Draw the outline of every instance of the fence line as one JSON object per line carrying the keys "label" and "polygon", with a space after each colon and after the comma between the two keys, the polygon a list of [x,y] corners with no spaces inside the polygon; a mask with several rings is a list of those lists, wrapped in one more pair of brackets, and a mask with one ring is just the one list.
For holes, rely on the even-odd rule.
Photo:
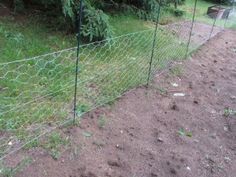
{"label": "fence line", "polygon": [[[78,38],[78,47],[71,48],[26,59],[4,63],[0,63],[0,127],[1,131],[0,146],[0,161],[9,155],[14,153],[35,140],[56,129],[72,121],[75,123],[76,118],[82,117],[82,115],[123,95],[125,91],[141,85],[149,84],[151,79],[156,72],[166,68],[170,62],[182,60],[187,58],[189,54],[203,44],[208,40],[208,36],[212,37],[223,29],[216,26],[217,18],[213,19],[212,25],[206,25],[209,29],[209,34],[202,34],[195,29],[202,25],[196,18],[197,0],[195,0],[193,16],[191,22],[187,21],[179,23],[163,26],[159,25],[159,21],[161,6],[159,8],[155,25],[155,29],[151,29],[127,34],[105,40],[83,45],[80,45]],[[203,35],[202,39],[196,42],[193,37]],[[225,19],[223,26],[225,27],[232,19]],[[82,13],[82,2],[81,0],[80,13]],[[81,26],[81,17],[79,22]]]}

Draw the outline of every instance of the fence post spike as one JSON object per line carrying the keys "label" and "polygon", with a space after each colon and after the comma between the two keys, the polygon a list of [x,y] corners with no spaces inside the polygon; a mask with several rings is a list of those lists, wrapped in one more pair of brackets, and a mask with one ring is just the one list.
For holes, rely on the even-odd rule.
{"label": "fence post spike", "polygon": [[221,5],[220,3],[217,14],[212,25],[211,31],[208,39],[209,41],[213,33],[214,29],[217,19],[221,6]]}
{"label": "fence post spike", "polygon": [[80,45],[81,31],[82,22],[83,8],[83,0],[80,0],[79,14],[76,15],[79,15],[78,21],[77,22],[78,24],[77,29],[78,30],[77,37],[77,49],[76,62],[75,75],[75,79],[74,96],[74,103],[73,118],[73,122],[75,125],[76,117],[77,101],[77,92],[78,80],[79,64]]}
{"label": "fence post spike", "polygon": [[152,47],[151,58],[149,64],[149,69],[148,73],[147,86],[149,86],[150,79],[152,67],[153,60],[155,48],[157,35],[157,31],[159,22],[161,7],[161,0],[158,7],[158,11],[156,21],[155,30],[153,38],[153,43]]}
{"label": "fence post spike", "polygon": [[195,20],[196,11],[197,5],[198,0],[195,0],[194,6],[194,10],[193,13],[191,26],[190,31],[189,37],[187,45],[186,56],[185,54],[185,59],[187,59],[189,50],[189,48],[191,40],[193,28]]}

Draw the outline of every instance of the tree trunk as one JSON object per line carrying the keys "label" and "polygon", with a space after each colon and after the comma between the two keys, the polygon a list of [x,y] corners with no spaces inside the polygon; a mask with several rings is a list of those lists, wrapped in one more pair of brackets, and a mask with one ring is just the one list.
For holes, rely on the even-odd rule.
{"label": "tree trunk", "polygon": [[14,8],[14,0],[9,0],[9,6],[11,9]]}
{"label": "tree trunk", "polygon": [[29,8],[30,4],[31,4],[31,0],[23,0],[24,6],[25,8]]}

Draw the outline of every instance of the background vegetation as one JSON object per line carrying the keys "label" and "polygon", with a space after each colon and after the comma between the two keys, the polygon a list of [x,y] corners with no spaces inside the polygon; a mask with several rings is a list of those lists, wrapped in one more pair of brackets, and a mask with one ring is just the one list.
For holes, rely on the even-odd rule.
{"label": "background vegetation", "polygon": [[[177,10],[177,4],[183,4],[185,0],[165,0],[161,1],[161,3],[156,0],[91,0],[84,0],[84,4],[83,25],[82,33],[85,39],[89,41],[100,40],[110,38],[113,34],[113,30],[111,25],[109,22],[109,16],[121,13],[131,14],[145,20],[155,20],[156,18],[159,5],[165,6],[165,11],[173,14],[177,16],[182,16],[183,14],[182,10]],[[55,25],[59,29],[66,30],[72,32],[75,28],[75,22],[78,17],[78,12],[79,0],[42,0],[38,1],[34,0],[11,0],[9,5],[15,12],[19,12],[24,13],[35,11],[39,12],[45,16],[47,21]],[[172,2],[175,6],[175,8],[169,6]]]}

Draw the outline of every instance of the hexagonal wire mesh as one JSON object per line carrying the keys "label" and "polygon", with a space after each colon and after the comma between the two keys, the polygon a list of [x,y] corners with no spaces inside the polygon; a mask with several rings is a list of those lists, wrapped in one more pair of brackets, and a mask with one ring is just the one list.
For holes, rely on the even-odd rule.
{"label": "hexagonal wire mesh", "polygon": [[[226,20],[218,25],[216,19],[209,18],[207,24],[202,22],[196,17],[194,24],[189,20],[164,26],[158,26],[157,31],[153,29],[128,34],[107,40],[87,44],[80,47],[80,57],[78,78],[77,101],[76,113],[78,117],[85,113],[99,106],[114,100],[119,97],[126,91],[137,86],[147,84],[148,76],[151,70],[151,78],[159,71],[165,68],[171,63],[175,61],[180,61],[186,58],[186,51],[188,55],[207,41],[211,37],[223,30]],[[18,150],[28,143],[63,125],[72,120],[73,114],[73,104],[76,55],[77,48],[72,48],[28,59],[19,60],[0,64],[0,135],[0,158],[3,159],[9,154]],[[150,71],[150,61],[152,49],[154,52]],[[153,47],[154,36],[156,36],[154,48]],[[204,28],[204,32],[200,31]]]}

